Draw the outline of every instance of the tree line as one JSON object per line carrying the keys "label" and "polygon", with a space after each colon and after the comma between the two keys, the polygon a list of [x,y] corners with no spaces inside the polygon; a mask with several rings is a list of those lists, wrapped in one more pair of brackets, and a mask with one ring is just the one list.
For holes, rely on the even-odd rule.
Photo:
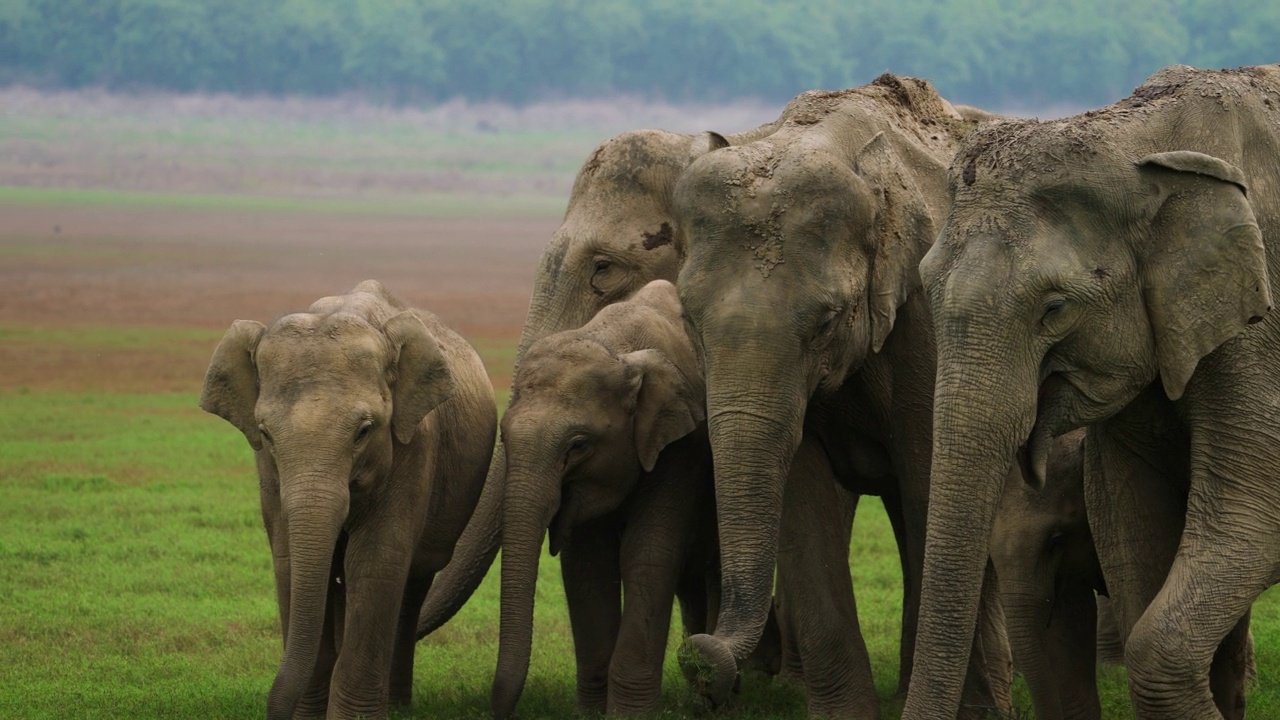
{"label": "tree line", "polygon": [[523,102],[544,98],[605,96],[622,93],[669,100],[710,102],[749,97],[782,102],[804,89],[848,87],[864,83],[885,70],[929,78],[950,99],[996,108],[1102,104],[1124,95],[1156,68],[1175,63],[1217,67],[1280,62],[1280,2],[1267,0],[935,0],[253,0],[0,0],[0,82],[56,87],[98,87],[317,96],[352,93],[387,102],[430,102],[453,98]]}

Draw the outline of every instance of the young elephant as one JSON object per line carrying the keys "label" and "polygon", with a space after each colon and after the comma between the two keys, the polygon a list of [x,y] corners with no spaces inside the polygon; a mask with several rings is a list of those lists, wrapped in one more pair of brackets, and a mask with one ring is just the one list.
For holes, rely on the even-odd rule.
{"label": "young elephant", "polygon": [[268,328],[254,321],[236,320],[215,350],[204,385],[200,407],[229,421],[244,434],[256,453],[263,517],[272,551],[285,652],[268,700],[268,718],[385,716],[387,703],[409,704],[416,620],[434,573],[445,566],[479,496],[492,453],[497,419],[492,388],[476,351],[430,313],[409,309],[375,281],[364,281],[346,295],[321,298],[305,312],[285,316]]}
{"label": "young elephant", "polygon": [[551,554],[559,554],[575,644],[578,702],[583,709],[631,713],[652,711],[657,707],[673,597],[685,569],[704,567],[715,550],[711,463],[704,421],[704,389],[693,348],[683,328],[675,287],[667,281],[653,281],[628,301],[606,306],[584,327],[551,335],[531,345],[512,382],[512,401],[501,425],[507,468],[502,547],[502,608],[499,658],[492,696],[494,717],[509,717],[519,699],[527,673],[531,648],[534,596],[542,536],[549,531]]}
{"label": "young elephant", "polygon": [[[1106,594],[1106,586],[1085,510],[1085,456],[1086,430],[1081,428],[1056,438],[1049,452],[1043,489],[1029,485],[1018,465],[1011,470],[995,518],[990,546],[991,560],[996,569],[1015,667],[1024,675],[1039,720],[1102,718],[1096,678],[1097,663],[1123,664],[1123,640]],[[1246,671],[1251,677],[1254,672],[1251,635],[1247,638]]]}
{"label": "young elephant", "polygon": [[1030,486],[1016,465],[1009,474],[996,516],[990,546],[991,560],[996,570],[1014,664],[1025,678],[1035,706],[1037,719],[1101,718],[1096,676],[1097,633],[1101,605],[1095,599],[1095,591],[1105,592],[1102,575],[1084,509],[1084,429],[1080,429],[1057,438],[1050,453],[1044,488]]}

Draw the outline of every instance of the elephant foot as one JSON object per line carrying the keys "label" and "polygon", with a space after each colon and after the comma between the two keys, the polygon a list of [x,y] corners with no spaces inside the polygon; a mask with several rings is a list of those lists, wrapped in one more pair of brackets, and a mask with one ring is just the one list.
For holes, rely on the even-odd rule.
{"label": "elephant foot", "polygon": [[688,637],[681,646],[678,654],[679,662],[687,680],[700,695],[708,701],[712,708],[723,706],[730,700],[738,681],[738,669],[737,662],[728,644],[711,635],[699,634]]}

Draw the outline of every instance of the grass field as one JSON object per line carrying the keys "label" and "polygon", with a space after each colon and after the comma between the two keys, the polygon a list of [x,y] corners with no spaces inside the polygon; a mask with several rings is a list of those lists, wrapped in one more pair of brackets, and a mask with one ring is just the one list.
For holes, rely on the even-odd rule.
{"label": "grass field", "polygon": [[[412,303],[431,309],[472,339],[490,370],[502,404],[536,256],[557,223],[548,208],[563,201],[576,159],[551,166],[545,190],[538,161],[494,170],[454,171],[460,188],[414,193],[436,175],[370,175],[367,193],[351,189],[395,146],[373,130],[402,127],[402,141],[423,157],[445,157],[460,144],[494,155],[530,145],[534,133],[509,137],[475,129],[475,117],[388,115],[356,107],[313,121],[314,106],[196,103],[8,94],[0,100],[0,327],[0,706],[0,718],[259,718],[281,654],[271,571],[249,446],[230,425],[196,408],[204,367],[225,326],[240,316],[265,321],[375,276]],[[498,578],[495,572],[454,620],[419,646],[413,718],[485,718],[497,640]],[[877,499],[860,505],[851,560],[860,612],[887,717],[894,717],[901,584],[891,531]],[[528,719],[573,716],[572,653],[556,559],[542,563],[532,664],[519,715]],[[1254,608],[1259,677],[1250,701],[1250,717],[1280,718],[1280,595],[1272,590]],[[751,678],[738,704],[717,718],[803,718],[803,694],[787,684]],[[666,669],[666,716],[701,715],[672,658]],[[1130,718],[1123,670],[1109,667],[1104,674],[1106,718]],[[544,137],[565,139],[584,155],[602,132],[596,126]],[[241,135],[236,164],[214,150]],[[328,199],[314,192],[327,176],[341,192]],[[220,185],[228,167],[246,181]],[[555,143],[532,154],[572,152]]]}
{"label": "grass field", "polygon": [[[247,443],[230,425],[197,409],[199,377],[188,377],[186,389],[163,392],[114,392],[5,386],[0,392],[1,473],[6,501],[0,507],[0,674],[0,717],[257,717],[275,671],[280,649],[267,546],[257,507],[256,480]],[[496,644],[498,592],[495,572],[455,620],[420,645],[413,717],[485,717]],[[891,530],[876,499],[863,499],[855,529],[853,568],[860,610],[887,716],[892,718],[900,585]],[[180,356],[213,347],[221,332],[198,329],[84,327],[43,331],[3,324],[0,342],[45,350],[47,358],[68,352],[89,354],[107,363],[141,352]],[[541,568],[534,656],[521,716],[559,718],[572,713],[572,652],[555,559],[546,558]],[[1273,592],[1254,611],[1261,679],[1252,699],[1253,717],[1267,717],[1276,700],[1271,678],[1280,607]],[[753,678],[732,717],[803,717],[803,694],[785,684]],[[695,713],[700,707],[684,686],[672,658],[667,669],[666,694],[671,716]],[[1129,717],[1121,669],[1104,672],[1108,718]],[[481,339],[477,343],[490,367],[510,363],[512,340]]]}

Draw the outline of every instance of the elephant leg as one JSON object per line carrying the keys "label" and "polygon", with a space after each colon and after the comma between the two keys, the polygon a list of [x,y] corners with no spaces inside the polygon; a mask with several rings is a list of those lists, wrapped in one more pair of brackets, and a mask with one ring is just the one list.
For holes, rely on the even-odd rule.
{"label": "elephant leg", "polygon": [[381,520],[364,524],[349,534],[344,562],[343,582],[346,587],[348,613],[345,617],[342,648],[334,668],[330,694],[330,714],[342,717],[382,717],[386,715],[393,650],[412,550],[402,539],[414,536],[412,529],[390,521]]}
{"label": "elephant leg", "polygon": [[391,705],[406,708],[411,705],[417,625],[421,609],[430,586],[433,573],[420,573],[415,571],[410,574],[402,599],[394,643],[390,676],[389,701]]}
{"label": "elephant leg", "polygon": [[614,518],[607,517],[577,526],[561,554],[561,569],[573,637],[577,672],[577,702],[580,709],[593,712],[604,712],[607,706],[609,669],[621,622],[621,608],[620,539]]}
{"label": "elephant leg", "polygon": [[1096,599],[1096,612],[1097,616],[1096,635],[1096,656],[1099,663],[1110,665],[1122,665],[1124,661],[1123,643],[1110,599],[1106,596],[1098,595]]}
{"label": "elephant leg", "polygon": [[[1244,718],[1248,622],[1247,615],[1256,597],[1274,582],[1276,574],[1275,550],[1280,527],[1274,508],[1280,506],[1280,495],[1269,481],[1263,488],[1243,480],[1274,464],[1225,447],[1225,441],[1219,439],[1193,444],[1192,479],[1182,540],[1165,583],[1133,628],[1126,643],[1126,660],[1130,670],[1130,693],[1140,718]],[[1250,438],[1248,448],[1266,447],[1263,440]],[[1211,673],[1216,655],[1218,668]]]}
{"label": "elephant leg", "polygon": [[1061,590],[1056,600],[1045,636],[1045,644],[1061,708],[1062,717],[1071,720],[1099,720],[1102,716],[1097,684],[1096,657],[1097,604],[1092,586],[1084,583],[1072,583]]}
{"label": "elephant leg", "polygon": [[1250,633],[1251,612],[1246,612],[1245,616],[1237,623],[1219,645],[1210,666],[1210,688],[1219,711],[1229,720],[1239,720],[1245,717],[1246,693],[1256,670],[1253,661],[1252,637]]}
{"label": "elephant leg", "polygon": [[777,576],[784,622],[794,636],[806,686],[809,715],[849,718],[880,718],[880,703],[872,676],[869,657],[860,630],[849,567],[850,513],[846,512],[848,495],[838,486],[826,454],[816,442],[804,441],[795,455],[783,499],[783,513],[777,561]]}
{"label": "elephant leg", "polygon": [[709,612],[708,582],[703,573],[690,571],[682,574],[676,592],[678,603],[680,608],[683,631],[685,636],[711,632],[708,628]]}
{"label": "elephant leg", "polygon": [[640,496],[634,498],[622,541],[620,558],[624,595],[621,623],[609,670],[609,689],[607,709],[608,714],[647,714],[657,710],[660,701],[662,673],[675,586],[695,531],[696,500],[679,487],[683,477],[656,477],[652,474],[646,480],[648,485]]}
{"label": "elephant leg", "polygon": [[908,527],[901,497],[894,495],[885,495],[882,500],[893,530],[898,549],[903,582],[902,613],[900,630],[899,673],[896,697],[905,698],[912,671],[918,620],[920,592],[920,572],[923,564],[923,554],[911,547],[911,532]]}
{"label": "elephant leg", "polygon": [[298,704],[294,717],[298,719],[307,718],[325,718],[330,692],[331,678],[337,657],[340,639],[338,633],[338,619],[340,615],[338,608],[345,591],[342,585],[338,583],[335,575],[330,577],[324,624],[315,667],[311,679]]}
{"label": "elephant leg", "polygon": [[785,679],[804,685],[804,673],[803,664],[798,651],[799,641],[796,636],[795,629],[788,620],[788,610],[785,606],[785,593],[782,588],[781,577],[775,581],[775,597],[772,610],[778,624],[781,647],[781,673]]}
{"label": "elephant leg", "polygon": [[1164,582],[1177,550],[1186,511],[1185,452],[1178,437],[1151,447],[1149,441],[1135,440],[1135,427],[1153,425],[1152,415],[1134,410],[1089,428],[1085,450],[1085,501],[1088,520],[1122,645]]}
{"label": "elephant leg", "polygon": [[[694,528],[694,537],[690,545],[690,553],[681,572],[676,592],[680,606],[683,626],[686,637],[697,634],[705,634],[713,632],[719,609],[720,577],[719,548],[713,507],[703,508],[705,514]],[[712,482],[708,475],[707,482]]]}

